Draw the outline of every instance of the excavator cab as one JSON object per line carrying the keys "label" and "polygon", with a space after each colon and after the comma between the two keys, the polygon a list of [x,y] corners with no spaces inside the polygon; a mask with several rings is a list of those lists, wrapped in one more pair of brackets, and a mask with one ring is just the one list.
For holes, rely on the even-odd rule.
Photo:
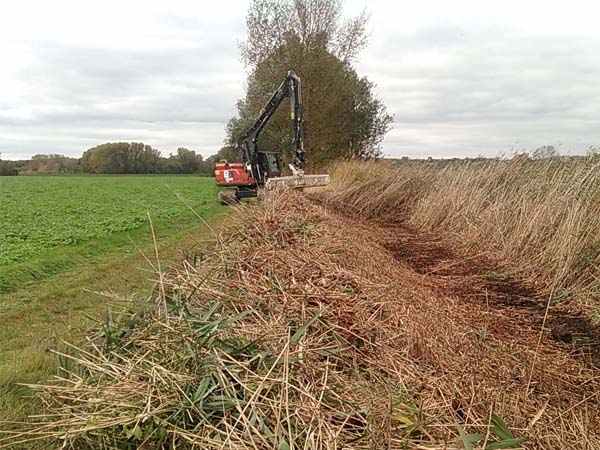
{"label": "excavator cab", "polygon": [[257,157],[258,155],[258,162],[260,166],[263,173],[266,174],[266,179],[274,178],[281,176],[281,165],[280,154],[275,152],[269,152],[259,151]]}

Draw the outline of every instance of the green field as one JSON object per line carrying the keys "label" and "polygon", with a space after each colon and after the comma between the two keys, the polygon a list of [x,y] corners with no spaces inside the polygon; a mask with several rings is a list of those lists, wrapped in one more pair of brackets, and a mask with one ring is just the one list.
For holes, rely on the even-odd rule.
{"label": "green field", "polygon": [[163,229],[168,225],[197,220],[190,207],[200,214],[211,215],[215,208],[216,187],[212,178],[173,176],[23,176],[0,178],[0,292],[9,292],[19,288],[30,281],[48,277],[77,263],[77,259],[86,258],[91,254],[101,254],[128,243],[130,234],[149,227],[148,212],[157,229]]}
{"label": "green field", "polygon": [[29,391],[17,384],[41,381],[51,376],[55,368],[54,357],[47,349],[57,348],[63,340],[77,341],[94,318],[100,317],[114,297],[143,299],[152,287],[152,270],[143,253],[155,262],[155,248],[147,214],[152,218],[159,255],[163,269],[176,262],[186,253],[200,252],[212,236],[203,222],[217,223],[227,210],[216,202],[217,190],[213,178],[189,176],[21,176],[0,178],[0,345],[0,420],[22,420],[26,414],[38,412],[38,406],[28,398]]}
{"label": "green field", "polygon": [[142,176],[114,176],[24,177],[6,177],[0,181],[0,198],[2,213],[0,220],[0,266],[18,262],[60,246],[80,243],[84,241],[105,236],[115,232],[134,229],[148,223],[147,210],[155,221],[170,220],[189,214],[190,210],[177,196],[181,197],[194,208],[202,208],[214,203],[215,193],[214,182],[211,178],[166,176],[162,177]]}

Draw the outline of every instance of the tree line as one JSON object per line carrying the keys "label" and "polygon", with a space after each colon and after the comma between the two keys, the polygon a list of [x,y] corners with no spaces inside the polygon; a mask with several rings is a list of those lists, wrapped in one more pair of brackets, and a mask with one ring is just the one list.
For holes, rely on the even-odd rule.
{"label": "tree line", "polygon": [[30,160],[4,161],[0,160],[0,176],[8,176],[22,174],[76,174],[80,173],[93,174],[189,174],[212,175],[214,170],[214,166],[219,160],[226,159],[230,161],[239,161],[238,151],[234,148],[227,146],[222,148],[215,154],[205,159],[196,151],[181,147],[173,154],[163,157],[160,151],[144,143],[126,142],[102,144],[86,150],[80,158],[69,157],[59,154],[40,154],[32,156]]}

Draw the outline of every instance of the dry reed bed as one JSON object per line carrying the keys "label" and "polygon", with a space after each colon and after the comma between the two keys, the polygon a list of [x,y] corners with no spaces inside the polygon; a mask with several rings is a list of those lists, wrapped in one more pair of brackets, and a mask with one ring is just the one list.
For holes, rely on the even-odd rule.
{"label": "dry reed bed", "polygon": [[512,160],[429,161],[375,162],[363,163],[357,162],[341,163],[335,169],[329,201],[360,216],[404,223],[414,229],[437,232],[463,244],[466,248],[481,251],[520,270],[524,277],[549,294],[553,293],[555,301],[600,323],[600,161],[599,157],[581,158],[550,158],[543,160],[529,160],[519,157]]}
{"label": "dry reed bed", "polygon": [[[121,319],[109,317],[84,348],[63,352],[63,378],[42,386],[32,386],[45,401],[45,412],[20,429],[0,438],[0,448],[14,448],[16,442],[39,440],[72,449],[100,448],[239,449],[337,449],[464,448],[463,440],[472,440],[472,448],[483,448],[503,439],[495,414],[505,419],[515,437],[528,437],[527,449],[559,449],[600,448],[600,427],[597,377],[584,361],[568,355],[558,344],[544,340],[536,355],[537,333],[504,314],[483,311],[480,303],[445,295],[423,282],[423,276],[397,261],[382,243],[390,231],[335,216],[296,193],[274,193],[259,205],[238,208],[237,219],[217,237],[215,249],[159,279],[156,297],[140,311],[125,311]],[[461,440],[458,429],[471,436]]]}

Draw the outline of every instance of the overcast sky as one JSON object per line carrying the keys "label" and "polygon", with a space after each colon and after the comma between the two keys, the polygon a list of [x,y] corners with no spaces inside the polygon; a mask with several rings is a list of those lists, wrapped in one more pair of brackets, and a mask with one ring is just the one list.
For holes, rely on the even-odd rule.
{"label": "overcast sky", "polygon": [[[235,101],[244,94],[245,70],[239,59],[238,42],[244,39],[248,0],[194,1],[111,0],[95,1],[35,1],[4,2],[0,15],[0,149],[2,159],[26,158],[36,153],[60,153],[77,156],[91,146],[109,141],[143,141],[167,154],[184,145],[207,156],[217,151],[223,143],[225,122],[235,113]],[[354,15],[365,9],[371,14],[370,43],[356,64],[359,73],[377,84],[377,92],[396,119],[384,143],[384,153],[389,156],[489,156],[554,144],[563,153],[584,153],[591,145],[600,147],[600,8],[594,1],[421,1],[348,0],[344,3],[346,15]]]}

